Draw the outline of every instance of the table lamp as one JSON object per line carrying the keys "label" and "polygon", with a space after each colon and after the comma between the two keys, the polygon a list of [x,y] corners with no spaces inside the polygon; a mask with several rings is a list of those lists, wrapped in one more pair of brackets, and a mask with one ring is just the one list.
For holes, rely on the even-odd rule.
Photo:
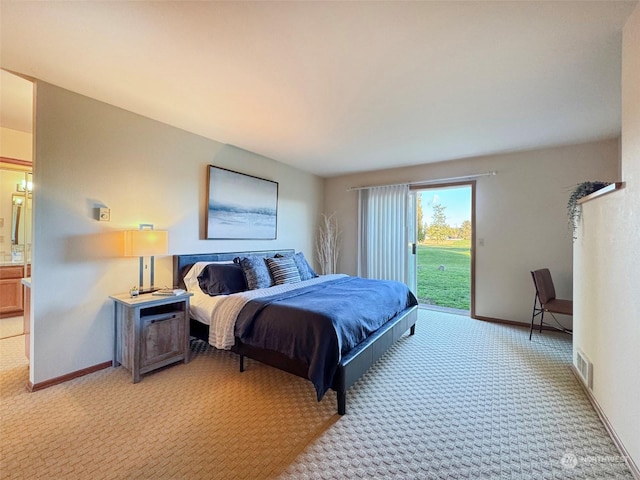
{"label": "table lamp", "polygon": [[[141,293],[154,291],[154,255],[168,255],[168,231],[164,230],[154,230],[153,224],[140,224],[139,230],[130,230],[124,232],[124,256],[138,256],[140,260],[139,284]],[[150,289],[144,290],[144,257],[150,257]]]}

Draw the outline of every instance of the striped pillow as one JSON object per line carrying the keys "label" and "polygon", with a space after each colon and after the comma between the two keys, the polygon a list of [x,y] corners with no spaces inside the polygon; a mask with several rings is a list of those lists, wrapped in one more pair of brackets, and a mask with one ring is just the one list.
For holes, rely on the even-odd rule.
{"label": "striped pillow", "polygon": [[302,281],[307,280],[318,277],[316,273],[309,264],[304,256],[303,252],[298,252],[292,255],[290,254],[284,255],[280,254],[276,254],[274,258],[280,258],[285,257],[292,258],[298,269],[299,274]]}
{"label": "striped pillow", "polygon": [[280,258],[267,258],[266,261],[269,271],[276,285],[281,285],[283,284],[300,282],[301,278],[298,269],[296,265],[291,257],[284,257]]}

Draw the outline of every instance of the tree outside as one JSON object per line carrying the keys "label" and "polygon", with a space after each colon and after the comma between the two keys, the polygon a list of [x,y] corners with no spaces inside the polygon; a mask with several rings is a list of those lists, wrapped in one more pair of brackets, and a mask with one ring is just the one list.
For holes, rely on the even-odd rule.
{"label": "tree outside", "polygon": [[429,239],[436,242],[438,244],[444,241],[450,236],[451,228],[447,223],[446,215],[445,214],[446,207],[438,203],[432,205],[433,211],[432,222],[426,230]]}
{"label": "tree outside", "polygon": [[417,195],[417,209],[416,207],[417,214],[417,239],[418,243],[423,243],[426,239],[426,226],[424,222],[422,200],[422,195]]}
{"label": "tree outside", "polygon": [[465,220],[462,224],[458,230],[458,238],[465,240],[469,240],[470,241],[472,237],[472,228],[471,221],[469,220]]}

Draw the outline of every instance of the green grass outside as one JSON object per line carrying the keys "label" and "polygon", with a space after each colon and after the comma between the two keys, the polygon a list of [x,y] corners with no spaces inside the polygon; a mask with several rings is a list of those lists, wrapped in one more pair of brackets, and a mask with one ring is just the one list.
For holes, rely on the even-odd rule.
{"label": "green grass outside", "polygon": [[470,310],[470,240],[450,240],[437,244],[428,242],[417,246],[417,276],[418,298],[419,303],[466,310]]}

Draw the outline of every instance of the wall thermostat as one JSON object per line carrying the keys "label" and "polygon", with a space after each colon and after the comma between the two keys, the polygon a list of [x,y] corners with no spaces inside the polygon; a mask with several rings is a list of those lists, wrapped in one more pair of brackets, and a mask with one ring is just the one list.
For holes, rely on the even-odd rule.
{"label": "wall thermostat", "polygon": [[97,208],[98,220],[101,221],[110,221],[110,209],[108,208]]}

